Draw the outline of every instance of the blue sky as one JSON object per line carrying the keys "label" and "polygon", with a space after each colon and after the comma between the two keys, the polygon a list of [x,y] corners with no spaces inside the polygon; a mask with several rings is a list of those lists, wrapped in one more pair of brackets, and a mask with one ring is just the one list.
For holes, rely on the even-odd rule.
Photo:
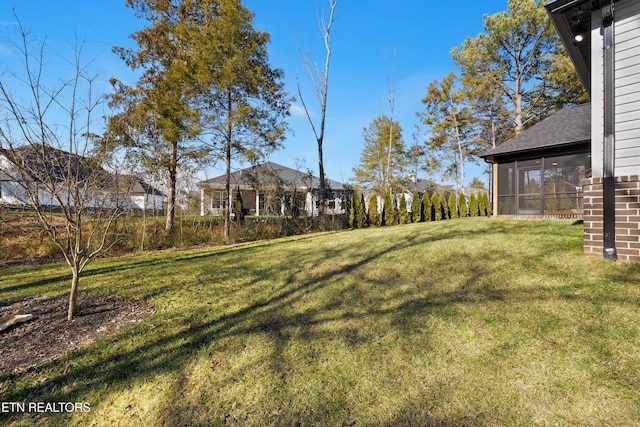
{"label": "blue sky", "polygon": [[[363,145],[362,130],[380,114],[389,114],[387,83],[390,68],[394,68],[395,96],[395,117],[401,124],[406,145],[413,144],[417,121],[416,113],[423,109],[421,101],[430,82],[443,77],[454,69],[449,50],[461,44],[467,36],[474,36],[481,32],[483,15],[506,10],[506,0],[445,2],[433,0],[339,0],[338,13],[332,32],[332,55],[324,155],[327,177],[346,183],[353,175],[352,168],[358,165]],[[16,66],[7,44],[7,35],[15,34],[16,26],[12,11],[14,7],[23,25],[38,36],[46,36],[51,46],[62,56],[72,57],[74,39],[86,40],[87,58],[96,58],[95,65],[106,91],[109,77],[116,77],[131,84],[135,84],[135,75],[110,51],[113,45],[134,47],[129,35],[141,28],[144,23],[135,17],[132,10],[124,6],[124,0],[89,1],[85,0],[1,0],[0,5],[0,67],[5,70]],[[320,112],[309,86],[309,79],[303,66],[300,48],[311,53],[311,58],[320,62],[324,61],[324,50],[317,19],[328,14],[328,0],[244,0],[243,4],[255,14],[254,28],[271,33],[269,49],[271,65],[284,70],[286,91],[297,97],[297,75],[301,83],[305,100],[315,116]],[[293,105],[290,121],[291,131],[282,149],[270,155],[270,160],[292,167],[303,165],[318,175],[317,146],[308,121],[298,102]],[[476,176],[487,182],[484,165],[467,165],[465,174],[467,183]],[[222,165],[213,165],[199,174],[202,179],[222,174]]]}

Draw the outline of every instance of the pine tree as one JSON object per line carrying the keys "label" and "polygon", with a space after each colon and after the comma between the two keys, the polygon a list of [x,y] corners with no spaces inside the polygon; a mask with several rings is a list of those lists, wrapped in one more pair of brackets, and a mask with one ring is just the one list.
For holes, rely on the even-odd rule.
{"label": "pine tree", "polygon": [[422,204],[418,192],[414,191],[412,195],[412,204],[411,202],[412,212],[411,219],[413,223],[422,222]]}
{"label": "pine tree", "polygon": [[459,194],[458,201],[458,209],[460,217],[466,217],[468,216],[466,199],[464,193],[460,192]]}
{"label": "pine tree", "polygon": [[451,219],[452,218],[459,218],[460,216],[458,212],[457,206],[457,202],[455,196],[455,195],[452,191],[449,195],[448,204]]}
{"label": "pine tree", "polygon": [[431,197],[431,217],[433,221],[442,220],[442,214],[441,199],[438,193],[434,191]]}
{"label": "pine tree", "polygon": [[378,210],[378,197],[376,193],[372,193],[369,198],[368,215],[369,225],[374,226],[380,226],[380,216]]}
{"label": "pine tree", "polygon": [[471,217],[477,217],[479,214],[479,207],[477,198],[475,193],[471,193],[471,195],[469,201],[469,212]]}
{"label": "pine tree", "polygon": [[402,137],[402,129],[399,123],[384,116],[375,119],[363,132],[365,143],[360,159],[360,164],[354,169],[354,182],[359,185],[371,188],[379,193],[389,188],[393,193],[399,190],[406,178],[404,174],[408,160],[407,150]]}
{"label": "pine tree", "polygon": [[398,220],[399,224],[408,224],[409,222],[409,216],[407,208],[406,200],[403,192],[400,196],[400,198],[398,210]]}
{"label": "pine tree", "polygon": [[427,222],[432,221],[432,207],[431,198],[427,190],[423,193],[422,200],[422,220],[423,222]]}

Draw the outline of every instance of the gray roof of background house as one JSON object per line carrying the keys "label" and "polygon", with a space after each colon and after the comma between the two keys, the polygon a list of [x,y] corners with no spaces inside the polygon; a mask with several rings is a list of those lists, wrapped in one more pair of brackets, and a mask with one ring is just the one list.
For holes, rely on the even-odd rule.
{"label": "gray roof of background house", "polygon": [[[267,185],[266,180],[274,177],[281,181],[283,185],[290,187],[295,186],[296,188],[319,189],[319,178],[303,172],[269,161],[231,173],[230,180],[232,188],[238,187],[254,189],[258,185]],[[226,175],[223,175],[199,182],[199,186],[209,186],[221,188],[225,186]],[[341,183],[327,178],[326,182],[332,190],[344,190],[345,186]]]}
{"label": "gray roof of background house", "polygon": [[554,113],[550,116],[497,147],[489,150],[480,156],[492,162],[495,157],[530,151],[536,151],[587,142],[591,141],[591,103],[565,108]]}
{"label": "gray roof of background house", "polygon": [[[137,176],[133,175],[119,175],[117,177],[121,182],[121,186],[129,193],[133,195],[136,194],[141,194],[154,195],[163,197],[166,195],[148,183],[141,178]],[[113,178],[115,181],[116,176],[114,174]]]}
{"label": "gray roof of background house", "polygon": [[[83,182],[89,179],[93,180],[96,185],[106,189],[112,187],[131,194],[149,194],[164,196],[164,194],[146,182],[141,178],[133,175],[113,174],[108,172],[102,168],[98,160],[65,151],[48,146],[30,145],[26,145],[12,149],[0,149],[0,154],[15,164],[20,164],[26,169],[31,178],[46,182],[50,177],[56,183],[61,184],[68,180]],[[0,170],[3,180],[16,178],[15,174],[11,176]]]}

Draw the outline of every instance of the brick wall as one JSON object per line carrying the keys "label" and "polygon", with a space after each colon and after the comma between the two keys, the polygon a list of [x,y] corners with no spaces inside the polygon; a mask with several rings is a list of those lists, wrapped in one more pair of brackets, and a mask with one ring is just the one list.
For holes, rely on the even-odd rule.
{"label": "brick wall", "polygon": [[[615,188],[615,201],[616,214],[615,218],[616,244],[618,259],[624,261],[640,261],[640,180],[638,175],[616,177]],[[603,257],[603,178],[590,178],[582,181],[584,210],[584,251],[586,254]]]}

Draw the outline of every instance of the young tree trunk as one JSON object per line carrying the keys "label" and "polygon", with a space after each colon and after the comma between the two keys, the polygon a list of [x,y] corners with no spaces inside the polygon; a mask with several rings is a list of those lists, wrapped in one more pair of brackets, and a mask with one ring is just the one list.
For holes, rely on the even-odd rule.
{"label": "young tree trunk", "polygon": [[319,168],[319,188],[320,196],[318,213],[321,217],[325,212],[326,194],[326,185],[324,168],[323,159],[323,149],[322,147],[323,143],[322,138],[319,138],[317,142],[318,144]]}
{"label": "young tree trunk", "polygon": [[176,193],[177,171],[177,143],[173,143],[171,154],[170,166],[169,167],[169,178],[166,219],[165,228],[165,232],[169,233],[173,231],[175,222],[175,207]]}
{"label": "young tree trunk", "polygon": [[226,152],[226,173],[225,180],[226,202],[223,208],[224,216],[224,243],[228,245],[230,238],[230,214],[231,196],[230,185],[231,163],[231,145],[228,141]]}
{"label": "young tree trunk", "polygon": [[77,296],[79,281],[80,276],[79,267],[76,262],[76,265],[73,265],[71,269],[72,271],[72,278],[71,287],[69,295],[68,311],[67,316],[67,320],[70,321],[72,320],[76,312],[77,302]]}
{"label": "young tree trunk", "polygon": [[231,156],[233,131],[232,110],[233,104],[231,91],[229,91],[227,99],[227,113],[226,146],[225,158],[226,164],[225,180],[226,202],[223,207],[224,219],[224,243],[228,245],[230,238],[230,216],[231,196],[230,185],[231,163]]}

